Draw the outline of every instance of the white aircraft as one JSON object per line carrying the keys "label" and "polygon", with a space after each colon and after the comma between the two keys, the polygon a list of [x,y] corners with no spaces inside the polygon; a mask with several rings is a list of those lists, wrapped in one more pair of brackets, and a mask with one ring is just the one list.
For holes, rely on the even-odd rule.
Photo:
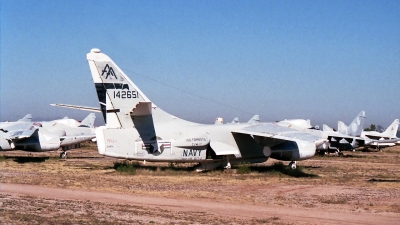
{"label": "white aircraft", "polygon": [[47,122],[41,122],[43,128],[55,134],[60,138],[61,142],[61,147],[63,151],[60,155],[60,158],[67,158],[67,150],[75,149],[80,147],[80,143],[89,140],[95,141],[95,133],[94,122],[96,117],[94,113],[90,113],[81,123],[74,119],[70,119],[67,117],[62,118],[64,119],[55,120]]}
{"label": "white aircraft", "polygon": [[392,123],[384,132],[370,131],[362,131],[361,136],[361,137],[366,139],[367,140],[365,145],[368,147],[373,147],[380,151],[381,148],[393,146],[400,143],[400,138],[397,137],[397,134],[399,126],[399,119],[395,119]]}
{"label": "white aircraft", "polygon": [[49,151],[54,151],[61,147],[62,147],[63,151],[60,155],[60,157],[66,157],[67,155],[66,151],[78,147],[80,143],[94,138],[95,136],[94,131],[88,132],[93,128],[85,127],[87,128],[78,126],[92,126],[94,121],[94,114],[89,115],[82,123],[78,123],[76,127],[70,126],[63,124],[73,121],[70,119],[64,118],[64,119],[45,122],[30,122],[32,117],[29,114],[16,122],[8,122],[0,123],[0,151],[20,150],[36,152]]}
{"label": "white aircraft", "polygon": [[317,147],[325,143],[326,139],[309,133],[282,126],[275,123],[233,124],[207,125],[186,121],[165,112],[154,104],[125,74],[110,58],[98,49],[93,49],[86,55],[100,103],[101,109],[106,120],[106,126],[100,127],[96,130],[97,145],[100,154],[112,157],[148,161],[179,162],[198,162],[197,172],[212,169],[221,166],[229,169],[232,163],[246,162],[253,163],[265,162],[269,157],[281,160],[291,161],[290,168],[296,168],[296,161],[308,159],[314,156]]}
{"label": "white aircraft", "polygon": [[312,126],[310,120],[297,119],[283,120],[276,123],[281,126],[287,127],[312,134],[312,135],[327,139],[329,141],[317,147],[317,151],[322,153],[327,152],[335,152],[342,156],[342,150],[351,150],[359,146],[364,144],[363,138],[356,137],[357,133],[361,133],[363,124],[365,119],[365,112],[361,111],[351,124],[352,130],[346,128],[346,133],[340,133],[335,131],[327,125],[323,124],[323,128],[324,129],[320,130]]}
{"label": "white aircraft", "polygon": [[396,137],[399,126],[399,119],[395,119],[392,123],[384,132],[370,131],[362,131],[361,137],[365,137],[372,139],[379,140],[385,139],[386,140],[391,139],[395,139],[399,138],[397,136]]}

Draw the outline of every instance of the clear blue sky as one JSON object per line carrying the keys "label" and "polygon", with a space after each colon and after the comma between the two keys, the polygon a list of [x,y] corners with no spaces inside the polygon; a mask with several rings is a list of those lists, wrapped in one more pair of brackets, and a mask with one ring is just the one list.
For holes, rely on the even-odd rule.
{"label": "clear blue sky", "polygon": [[[36,120],[54,119],[66,116],[78,119],[84,118],[88,112],[52,107],[49,103],[62,103],[92,106],[99,106],[86,59],[86,54],[93,48],[99,48],[111,57],[153,102],[166,111],[179,117],[196,122],[211,123],[219,116],[230,122],[236,116],[244,123],[254,114],[259,114],[263,122],[294,118],[310,119],[313,124],[327,124],[336,128],[338,119],[349,124],[362,109],[367,113],[367,125],[372,123],[387,126],[400,115],[400,1],[360,1],[356,0],[344,1],[335,0],[329,1],[235,1],[231,0],[175,1],[109,1],[47,0],[33,1],[1,1],[1,121],[18,119],[30,112]],[[102,122],[101,114],[97,114],[97,120]]]}

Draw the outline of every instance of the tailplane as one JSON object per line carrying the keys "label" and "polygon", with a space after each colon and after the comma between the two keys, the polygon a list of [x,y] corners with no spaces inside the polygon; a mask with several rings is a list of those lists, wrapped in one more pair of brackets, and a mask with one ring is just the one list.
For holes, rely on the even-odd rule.
{"label": "tailplane", "polygon": [[399,119],[395,119],[393,122],[382,134],[384,136],[392,139],[393,138],[397,138],[397,134],[399,126]]}

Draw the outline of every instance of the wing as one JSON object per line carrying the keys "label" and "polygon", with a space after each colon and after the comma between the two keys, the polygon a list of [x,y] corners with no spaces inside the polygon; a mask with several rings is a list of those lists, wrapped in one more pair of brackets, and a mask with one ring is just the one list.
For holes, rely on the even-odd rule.
{"label": "wing", "polygon": [[251,135],[257,143],[264,147],[264,155],[277,159],[284,160],[301,160],[311,158],[315,153],[317,147],[323,143],[327,142],[326,138],[304,131],[300,131],[287,127],[283,127],[273,123],[266,123],[247,127],[231,132],[233,133],[244,134]]}

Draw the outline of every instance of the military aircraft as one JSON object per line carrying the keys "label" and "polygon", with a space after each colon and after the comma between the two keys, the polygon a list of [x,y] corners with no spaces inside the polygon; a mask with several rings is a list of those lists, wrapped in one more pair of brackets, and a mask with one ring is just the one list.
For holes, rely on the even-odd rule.
{"label": "military aircraft", "polygon": [[[259,115],[255,115],[246,123],[249,124],[254,124],[259,123]],[[239,123],[239,119],[240,118],[236,117],[229,123],[232,124],[239,124],[240,122]],[[215,124],[223,124],[223,118],[219,117],[218,117],[215,122]]]}
{"label": "military aircraft", "polygon": [[363,132],[364,126],[365,121],[366,117],[365,111],[361,111],[357,116],[348,127],[344,122],[340,121],[338,121],[338,131],[339,133],[355,137],[360,137],[362,132]]}
{"label": "military aircraft", "polygon": [[[66,158],[67,154],[65,151],[78,147],[80,143],[94,138],[95,136],[93,128],[94,114],[89,115],[82,123],[77,124],[77,127],[65,125],[72,122],[72,120],[67,118],[46,122],[31,122],[31,117],[29,113],[26,117],[15,122],[6,122],[0,123],[0,151],[20,150],[36,152],[49,151],[54,151],[61,147],[62,147],[63,151],[59,156]],[[91,127],[85,127],[83,126],[93,126]]]}
{"label": "military aircraft", "polygon": [[61,147],[63,151],[60,155],[60,158],[67,158],[67,150],[69,150],[80,147],[80,143],[89,140],[95,141],[95,133],[94,122],[96,117],[94,113],[90,113],[82,122],[79,122],[74,119],[71,119],[65,116],[63,119],[55,120],[47,122],[41,122],[43,128],[55,134],[60,137],[61,143]]}
{"label": "military aircraft", "polygon": [[392,123],[384,132],[370,131],[362,131],[362,132],[361,136],[364,137],[369,137],[367,138],[378,140],[383,139],[387,140],[388,139],[397,139],[397,133],[399,126],[399,119],[395,119]]}
{"label": "military aircraft", "polygon": [[321,153],[331,152],[335,152],[339,155],[343,155],[342,150],[352,150],[364,144],[364,140],[355,135],[360,135],[356,132],[361,133],[363,124],[365,119],[365,112],[361,111],[356,117],[351,124],[352,129],[345,130],[348,133],[342,133],[335,131],[327,125],[323,124],[323,129],[319,131],[319,128],[312,126],[310,120],[299,119],[295,119],[285,120],[277,122],[278,125],[285,127],[289,127],[296,130],[300,131],[307,132],[315,136],[319,136],[320,138],[324,138],[329,141],[317,147],[317,151]]}
{"label": "military aircraft", "polygon": [[153,103],[106,54],[102,53],[99,49],[93,49],[87,55],[87,59],[98,96],[101,110],[106,120],[106,126],[100,127],[96,130],[97,146],[100,154],[112,157],[146,161],[171,162],[198,162],[197,171],[209,170],[221,166],[230,168],[231,164],[243,162],[254,163],[264,162],[269,158],[288,161],[291,168],[296,168],[296,161],[308,159],[314,156],[317,147],[325,143],[326,139],[312,134],[281,126],[275,123],[237,124],[200,124],[183,120],[164,111]]}
{"label": "military aircraft", "polygon": [[367,140],[365,145],[366,147],[370,147],[377,148],[375,149],[379,150],[382,148],[393,146],[399,143],[400,143],[400,138],[397,137],[397,135],[399,124],[399,119],[395,119],[392,123],[386,130],[382,132],[372,131],[362,131],[361,136],[363,138]]}

